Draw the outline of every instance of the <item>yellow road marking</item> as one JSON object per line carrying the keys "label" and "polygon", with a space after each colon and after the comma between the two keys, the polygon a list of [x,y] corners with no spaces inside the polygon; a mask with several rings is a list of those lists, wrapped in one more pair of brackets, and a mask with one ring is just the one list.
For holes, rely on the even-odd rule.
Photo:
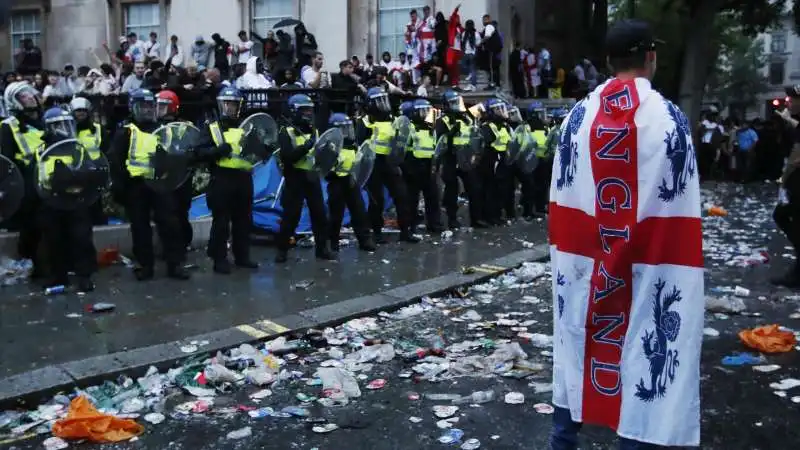
{"label": "yellow road marking", "polygon": [[486,264],[481,264],[480,268],[481,267],[489,269],[492,269],[496,271],[503,271],[508,270],[506,269],[508,268],[499,266]]}
{"label": "yellow road marking", "polygon": [[276,323],[269,320],[261,320],[251,325],[259,326],[259,328],[274,332],[275,333],[284,333],[291,330],[281,325]]}
{"label": "yellow road marking", "polygon": [[245,324],[235,327],[240,331],[256,339],[261,339],[266,337],[271,334],[258,329],[250,325]]}

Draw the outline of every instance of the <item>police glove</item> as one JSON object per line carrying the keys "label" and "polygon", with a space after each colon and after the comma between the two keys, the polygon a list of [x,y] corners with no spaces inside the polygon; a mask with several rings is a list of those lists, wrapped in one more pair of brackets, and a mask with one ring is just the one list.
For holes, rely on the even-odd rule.
{"label": "police glove", "polygon": [[451,132],[453,136],[454,136],[461,133],[461,122],[456,122],[452,125],[451,130]]}
{"label": "police glove", "polygon": [[50,183],[52,188],[57,191],[64,191],[74,180],[73,172],[61,161],[56,160],[51,177]]}
{"label": "police glove", "polygon": [[157,149],[154,153],[151,158],[151,165],[155,173],[155,177],[158,178],[165,172],[168,164],[167,159],[168,155],[164,148],[159,145]]}
{"label": "police glove", "polygon": [[225,158],[230,156],[232,153],[232,146],[228,143],[227,142],[217,146],[215,154],[217,155],[221,158]]}

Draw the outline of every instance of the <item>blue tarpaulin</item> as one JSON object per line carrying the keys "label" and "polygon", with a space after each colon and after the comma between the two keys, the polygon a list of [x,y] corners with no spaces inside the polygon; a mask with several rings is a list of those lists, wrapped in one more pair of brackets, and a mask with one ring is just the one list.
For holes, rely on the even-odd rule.
{"label": "blue tarpaulin", "polygon": [[[254,194],[253,217],[253,225],[266,233],[277,233],[279,229],[279,224],[282,211],[281,203],[278,197],[282,178],[276,159],[272,158],[265,163],[257,166],[253,171]],[[194,198],[190,211],[190,219],[210,217],[211,213],[207,205],[205,194]],[[300,221],[296,233],[311,232],[311,225],[307,207],[304,206]],[[324,199],[327,206],[327,181],[321,180]],[[385,192],[385,208],[390,208],[392,203]],[[349,224],[349,212],[345,210],[344,226]],[[368,203],[368,194],[363,190],[362,195],[366,206]]]}

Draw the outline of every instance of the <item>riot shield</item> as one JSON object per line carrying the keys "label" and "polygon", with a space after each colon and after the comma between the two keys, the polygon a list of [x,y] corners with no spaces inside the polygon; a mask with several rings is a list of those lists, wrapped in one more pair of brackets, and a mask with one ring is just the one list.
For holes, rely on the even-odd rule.
{"label": "riot shield", "polygon": [[[179,129],[171,124],[159,127],[153,133],[158,139],[158,146],[156,150],[148,155],[147,163],[150,175],[145,177],[145,183],[157,192],[170,192],[179,188],[189,178],[189,169],[193,147],[189,147],[187,141],[182,137]],[[184,134],[192,135],[193,133],[184,130]]]}
{"label": "riot shield", "polygon": [[447,151],[448,140],[446,136],[441,136],[437,141],[434,152],[434,162],[438,162],[441,161]]}
{"label": "riot shield", "polygon": [[519,156],[516,162],[517,166],[523,174],[530,174],[535,170],[539,163],[539,159],[536,154],[536,150],[535,146],[531,146],[530,148],[522,151]]}
{"label": "riot shield", "polygon": [[403,115],[395,119],[393,126],[395,133],[390,146],[391,148],[388,157],[388,162],[393,165],[400,165],[404,160],[407,146],[410,138],[412,125],[409,119]]}
{"label": "riot shield", "polygon": [[68,139],[56,143],[47,148],[38,158],[36,165],[36,186],[37,192],[45,204],[53,208],[61,210],[72,210],[89,207],[97,201],[108,186],[110,181],[109,166],[106,157],[97,149],[90,149],[83,147],[76,139]]}
{"label": "riot shield", "polygon": [[339,154],[343,145],[343,135],[339,128],[334,127],[324,132],[317,140],[312,151],[313,153],[313,166],[322,177],[326,176],[335,168],[338,161]]}
{"label": "riot shield", "polygon": [[456,148],[457,165],[459,169],[466,171],[472,170],[477,167],[478,163],[483,152],[484,143],[479,127],[472,127],[470,135],[469,144],[465,146]]}
{"label": "riot shield", "polygon": [[166,125],[169,131],[164,131],[165,139],[169,139],[164,147],[175,147],[176,151],[190,153],[201,143],[202,137],[202,132],[189,122],[173,122]]}
{"label": "riot shield", "polygon": [[244,130],[245,134],[242,139],[241,145],[242,151],[242,157],[254,164],[268,159],[273,153],[277,144],[278,136],[278,126],[275,120],[269,115],[265,113],[256,113],[244,119],[239,127]]}
{"label": "riot shield", "polygon": [[9,159],[0,154],[0,222],[5,221],[15,214],[21,204],[25,194],[25,189],[24,180],[21,173],[15,164]]}
{"label": "riot shield", "polygon": [[361,189],[363,189],[372,174],[375,162],[375,154],[369,142],[370,141],[365,141],[359,148],[356,154],[355,160],[350,171],[350,175],[353,181],[353,184]]}
{"label": "riot shield", "polygon": [[512,138],[507,147],[505,162],[508,165],[513,165],[520,155],[521,147],[526,142],[525,135],[526,132],[524,126],[520,125],[512,133]]}

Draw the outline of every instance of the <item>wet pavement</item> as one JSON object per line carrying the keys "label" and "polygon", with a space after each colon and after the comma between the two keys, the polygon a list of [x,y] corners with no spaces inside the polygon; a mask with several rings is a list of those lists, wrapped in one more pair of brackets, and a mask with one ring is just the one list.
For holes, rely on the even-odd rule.
{"label": "wet pavement", "polygon": [[[261,389],[246,383],[242,388],[204,400],[176,391],[157,406],[168,418],[157,426],[138,417],[146,432],[134,442],[77,448],[130,449],[313,449],[323,450],[476,448],[459,446],[479,440],[481,449],[547,449],[552,417],[535,405],[550,402],[551,360],[547,339],[552,332],[552,304],[549,274],[532,280],[533,275],[545,271],[545,265],[533,265],[462,292],[454,293],[379,317],[352,321],[325,336],[332,345],[319,353],[297,350],[298,358],[284,356],[278,383],[270,386],[271,395],[257,401],[250,396]],[[728,216],[704,218],[704,245],[707,272],[705,292],[719,304],[736,286],[745,311],[707,312],[701,371],[702,449],[800,449],[800,388],[771,385],[789,379],[800,379],[797,351],[761,356],[758,366],[775,365],[770,372],[757,371],[754,366],[723,363],[723,358],[741,352],[759,353],[742,345],[736,334],[742,329],[775,323],[800,331],[800,294],[768,284],[767,279],[794,262],[784,238],[776,233],[770,217],[775,195],[775,186],[741,186],[721,185],[704,189],[705,206],[720,205],[728,209]],[[310,397],[331,398],[314,379],[321,367],[352,368],[362,394],[344,406],[329,406],[311,400],[302,411],[321,422],[311,423],[301,417],[280,417],[279,411],[288,406],[299,406]],[[432,407],[450,405],[450,401],[429,399],[430,394],[468,395],[481,390],[492,390],[494,399],[486,403],[460,402],[451,427],[464,432],[457,444],[443,444],[439,440],[448,430],[440,428]],[[367,361],[361,364],[347,361],[360,346],[367,337],[393,343],[397,355],[387,362]],[[616,437],[608,430],[585,426],[581,439],[581,449],[616,449]],[[425,364],[403,358],[415,348],[442,344],[448,360],[432,358]],[[490,359],[509,342],[517,342],[526,356],[517,355],[510,366],[507,358]],[[37,449],[47,435],[8,444],[0,448]],[[471,364],[476,361],[503,363],[504,369],[491,374]],[[523,404],[509,404],[504,400],[509,393],[523,393]],[[323,421],[340,427],[325,435],[312,429],[324,425]],[[250,435],[237,440],[228,435],[250,426]],[[372,391],[367,386],[380,378],[387,384]],[[407,379],[405,372],[416,371]],[[253,408],[264,408],[259,415]]]}
{"label": "wet pavement", "polygon": [[[253,247],[253,258],[263,265],[256,273],[237,269],[232,276],[215,275],[202,251],[191,252],[189,262],[199,266],[190,282],[181,282],[165,279],[161,269],[153,282],[137,283],[128,269],[120,265],[103,269],[96,278],[97,291],[82,297],[74,294],[45,296],[37,285],[22,285],[0,288],[0,374],[0,378],[49,365],[173,341],[254,321],[282,316],[364,295],[371,294],[458,270],[462,267],[484,262],[523,248],[523,242],[543,243],[546,238],[544,221],[530,222],[518,221],[510,226],[486,230],[459,230],[449,238],[426,235],[422,243],[416,245],[392,243],[371,254],[360,252],[352,245],[342,249],[337,263],[321,262],[314,259],[313,248],[298,248],[290,253],[290,263],[279,267],[273,263],[274,249],[267,247]],[[98,302],[109,302],[117,305],[113,313],[89,313],[87,308]],[[296,287],[312,280],[311,287],[304,289]]]}

